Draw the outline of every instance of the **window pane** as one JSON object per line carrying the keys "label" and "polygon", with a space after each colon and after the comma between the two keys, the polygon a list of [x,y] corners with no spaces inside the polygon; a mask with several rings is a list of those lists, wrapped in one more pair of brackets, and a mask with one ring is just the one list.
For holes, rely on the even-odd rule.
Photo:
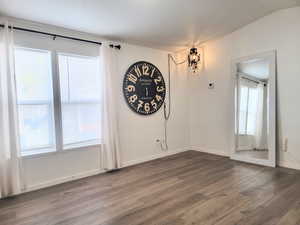
{"label": "window pane", "polygon": [[80,57],[60,55],[59,58],[59,63],[61,86],[61,93],[62,101],[80,102],[95,101],[100,101],[101,94],[100,87],[100,76],[98,76],[98,64],[96,58],[88,57]]}
{"label": "window pane", "polygon": [[51,58],[50,53],[46,52],[23,49],[17,48],[15,51],[15,61],[16,67],[15,67],[17,79],[17,86],[18,100],[19,102],[30,101],[45,101],[52,102],[52,86],[51,63]]}
{"label": "window pane", "polygon": [[59,55],[60,88],[61,90],[62,117],[63,133],[63,142],[64,146],[68,145],[77,144],[84,142],[89,142],[97,140],[99,141],[100,137],[100,125],[101,121],[100,102],[101,92],[100,77],[98,74],[98,67],[97,58],[63,55]]}
{"label": "window pane", "polygon": [[100,138],[100,104],[62,104],[63,120],[63,133],[64,145],[68,145],[88,141],[92,141]]}
{"label": "window pane", "polygon": [[22,151],[44,148],[54,148],[54,131],[53,108],[52,78],[51,67],[51,56],[49,52],[29,49],[17,48],[15,50],[15,65],[16,77],[17,99],[20,127],[20,142]]}
{"label": "window pane", "polygon": [[53,144],[53,128],[51,118],[52,118],[51,113],[50,105],[19,105],[20,130],[21,140],[21,145],[23,150],[29,150],[35,148],[50,148]]}

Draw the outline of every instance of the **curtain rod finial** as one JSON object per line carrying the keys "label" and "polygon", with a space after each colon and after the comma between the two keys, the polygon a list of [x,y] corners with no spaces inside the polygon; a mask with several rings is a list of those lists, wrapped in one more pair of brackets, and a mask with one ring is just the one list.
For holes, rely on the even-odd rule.
{"label": "curtain rod finial", "polygon": [[115,45],[111,44],[109,45],[112,49],[113,48],[120,50],[121,49],[121,45]]}

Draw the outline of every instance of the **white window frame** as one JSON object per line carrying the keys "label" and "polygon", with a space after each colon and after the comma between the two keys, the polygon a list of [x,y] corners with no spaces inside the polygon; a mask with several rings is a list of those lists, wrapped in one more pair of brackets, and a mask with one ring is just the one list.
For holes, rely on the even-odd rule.
{"label": "white window frame", "polygon": [[[61,133],[60,136],[61,139],[59,145],[60,143],[60,148],[58,149],[67,150],[82,148],[92,146],[96,146],[101,144],[101,139],[93,139],[85,141],[80,141],[75,143],[63,145],[63,128],[62,121],[61,100],[61,94],[60,96],[61,91],[60,87],[59,64],[59,56],[66,56],[90,59],[96,59],[96,61],[98,57],[92,56],[81,55],[70,53],[55,51],[55,55],[56,55],[55,59],[56,69],[56,78],[58,83],[57,86],[59,88],[58,93],[59,91],[59,96],[57,96],[59,105],[59,112],[58,112],[60,116],[59,118],[60,122],[59,126],[60,126],[59,132]],[[94,101],[87,101],[83,102],[78,102],[78,104],[102,104],[102,102]]]}
{"label": "white window frame", "polygon": [[[36,147],[32,148],[20,149],[21,153],[21,156],[26,156],[39,154],[55,152],[57,148],[56,144],[55,135],[55,127],[54,102],[54,98],[52,103],[50,103],[46,101],[28,101],[24,102],[20,101],[20,103],[16,98],[16,103],[17,107],[24,105],[48,105],[49,108],[53,107],[51,118],[53,129],[52,133],[53,137],[53,146],[50,145],[46,146]],[[27,47],[19,46],[14,46],[14,51],[19,49],[20,50],[25,50],[34,52],[47,53],[50,55],[50,62],[51,70],[50,72],[52,76],[53,74],[52,62],[51,55],[52,57],[52,53],[51,51],[47,49],[43,49]],[[18,114],[19,112],[19,107],[17,110]],[[19,122],[19,116],[18,118],[18,124]],[[18,126],[18,129],[20,129],[20,126]],[[16,78],[15,81],[16,83]]]}
{"label": "white window frame", "polygon": [[[78,57],[87,58],[93,58],[95,59],[99,57],[95,56],[91,56],[62,52],[54,50],[34,48],[30,47],[16,46],[15,49],[21,49],[25,50],[45,52],[49,52],[51,56],[51,68],[53,95],[53,111],[54,133],[54,148],[45,146],[45,148],[34,148],[25,150],[21,149],[21,156],[24,157],[53,153],[58,153],[71,150],[87,149],[89,147],[99,147],[101,144],[101,139],[96,139],[89,141],[84,141],[68,145],[63,146],[63,136],[62,119],[61,100],[61,96],[59,68],[58,58],[60,54],[61,55]],[[22,104],[17,104],[18,105],[24,105]],[[29,102],[25,104],[30,104]],[[32,104],[37,104],[33,102]]]}

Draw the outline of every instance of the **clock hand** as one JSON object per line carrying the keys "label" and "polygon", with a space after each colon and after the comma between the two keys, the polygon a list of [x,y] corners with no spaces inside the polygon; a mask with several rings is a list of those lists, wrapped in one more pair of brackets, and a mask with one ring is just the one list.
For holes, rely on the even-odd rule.
{"label": "clock hand", "polygon": [[148,97],[148,88],[146,88],[146,97]]}

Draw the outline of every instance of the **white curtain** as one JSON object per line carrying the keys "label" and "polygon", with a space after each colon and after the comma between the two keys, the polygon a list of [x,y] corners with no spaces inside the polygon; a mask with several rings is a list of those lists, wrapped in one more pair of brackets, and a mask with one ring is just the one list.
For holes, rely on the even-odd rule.
{"label": "white curtain", "polygon": [[267,149],[267,141],[266,132],[267,128],[265,126],[264,121],[266,121],[265,114],[266,116],[266,98],[267,100],[264,84],[249,80],[250,79],[241,77],[240,82],[239,113],[239,149],[244,150],[258,149],[257,150]]}
{"label": "white curtain", "polygon": [[101,127],[102,135],[101,158],[101,167],[106,170],[111,170],[116,169],[121,167],[120,149],[119,138],[118,115],[119,104],[118,103],[119,94],[118,69],[118,63],[117,50],[109,47],[109,44],[103,43],[100,47],[100,75],[102,79],[102,108],[101,112],[102,114]]}
{"label": "white curtain", "polygon": [[0,30],[0,198],[18,194],[21,192],[21,188],[20,173],[21,163],[18,133],[18,118],[17,114],[15,85],[14,74],[14,57],[13,53],[14,49],[13,38],[13,30],[8,28],[7,23],[5,28]]}
{"label": "white curtain", "polygon": [[263,117],[264,113],[264,84],[260,83],[259,83],[256,88],[257,90],[257,105],[256,122],[255,133],[254,138],[254,148],[257,149],[263,149],[265,148],[264,143],[264,139],[265,139],[263,134],[264,128],[263,129],[264,115]]}

